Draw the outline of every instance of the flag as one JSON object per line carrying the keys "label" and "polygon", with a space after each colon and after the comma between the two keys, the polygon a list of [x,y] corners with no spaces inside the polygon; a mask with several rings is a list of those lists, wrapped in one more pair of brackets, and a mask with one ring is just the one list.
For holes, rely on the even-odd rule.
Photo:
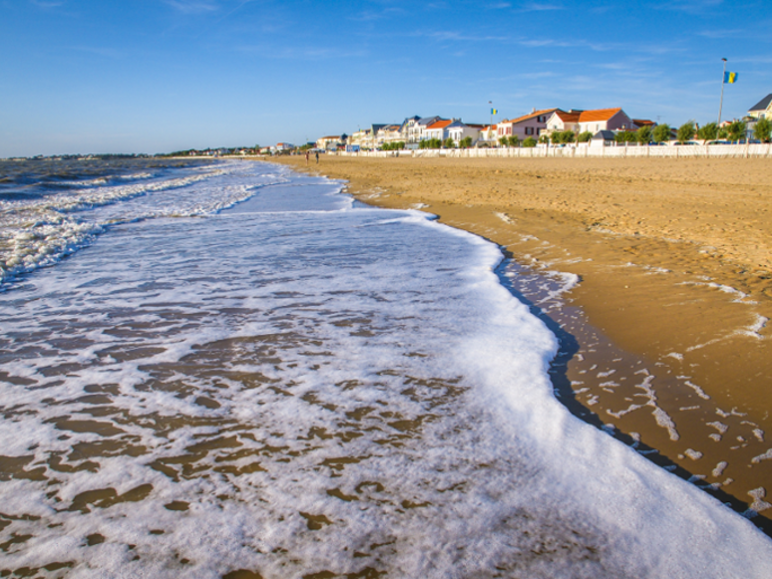
{"label": "flag", "polygon": [[498,114],[498,110],[494,108],[492,108],[491,111],[491,115],[495,115]]}
{"label": "flag", "polygon": [[724,84],[734,84],[737,80],[738,76],[738,72],[725,72],[724,79]]}

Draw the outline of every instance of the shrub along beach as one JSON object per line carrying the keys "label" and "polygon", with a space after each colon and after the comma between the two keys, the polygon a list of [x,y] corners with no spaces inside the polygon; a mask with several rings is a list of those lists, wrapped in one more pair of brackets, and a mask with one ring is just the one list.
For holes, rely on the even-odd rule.
{"label": "shrub along beach", "polygon": [[[347,180],[350,193],[363,202],[388,208],[418,208],[438,215],[443,223],[479,234],[503,246],[513,258],[533,271],[575,273],[581,280],[567,295],[562,312],[548,314],[563,327],[564,380],[569,379],[574,392],[562,396],[578,415],[609,430],[659,463],[734,504],[770,533],[765,491],[772,476],[772,354],[767,320],[772,317],[772,199],[768,159],[642,158],[416,158],[405,156],[380,158],[324,155],[319,166],[311,167],[327,176]],[[302,157],[284,156],[273,159],[306,171]],[[572,349],[569,342],[575,338],[579,346]]]}

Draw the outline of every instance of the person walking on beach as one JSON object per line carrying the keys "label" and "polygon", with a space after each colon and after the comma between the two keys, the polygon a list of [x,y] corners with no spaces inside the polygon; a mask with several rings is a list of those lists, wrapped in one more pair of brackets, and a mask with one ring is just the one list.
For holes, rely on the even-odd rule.
{"label": "person walking on beach", "polygon": [[319,153],[317,150],[315,153],[316,164],[320,163],[319,162]]}
{"label": "person walking on beach", "polygon": [[310,152],[307,149],[306,151],[305,156],[306,162],[307,167],[309,163]]}

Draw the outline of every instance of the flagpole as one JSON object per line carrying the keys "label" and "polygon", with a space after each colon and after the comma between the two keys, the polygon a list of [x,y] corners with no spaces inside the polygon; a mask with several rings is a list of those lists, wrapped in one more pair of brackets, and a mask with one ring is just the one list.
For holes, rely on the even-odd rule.
{"label": "flagpole", "polygon": [[723,68],[721,84],[721,95],[717,126],[717,130],[720,130],[721,118],[723,102],[723,96],[726,72],[726,67],[727,59],[722,57],[723,64]]}

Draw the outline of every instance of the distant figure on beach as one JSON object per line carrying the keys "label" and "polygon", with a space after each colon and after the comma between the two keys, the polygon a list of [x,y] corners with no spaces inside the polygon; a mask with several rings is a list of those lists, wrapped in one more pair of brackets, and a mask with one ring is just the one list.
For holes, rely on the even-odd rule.
{"label": "distant figure on beach", "polygon": [[316,162],[318,165],[319,161],[319,152],[317,151],[316,150],[315,155]]}
{"label": "distant figure on beach", "polygon": [[308,166],[309,162],[310,153],[307,149],[305,155],[306,163]]}

